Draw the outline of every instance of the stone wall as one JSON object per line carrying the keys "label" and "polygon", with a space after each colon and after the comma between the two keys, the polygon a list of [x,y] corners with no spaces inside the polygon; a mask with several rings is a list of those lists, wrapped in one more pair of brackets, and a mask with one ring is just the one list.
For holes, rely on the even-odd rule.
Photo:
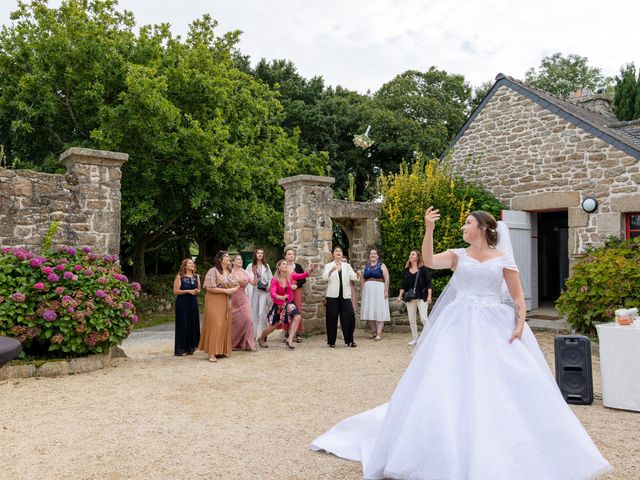
{"label": "stone wall", "polygon": [[[451,160],[455,169],[465,177],[479,182],[516,210],[538,211],[567,209],[569,222],[569,246],[571,255],[579,255],[587,245],[599,245],[610,235],[620,236],[623,232],[624,212],[640,211],[640,161],[560,117],[526,97],[503,85],[495,93],[457,142]],[[579,206],[586,195],[597,198],[599,205],[595,214],[586,214]]]}
{"label": "stone wall", "polygon": [[98,253],[119,254],[121,194],[120,190],[121,166],[128,158],[128,154],[77,148],[70,148],[59,157],[67,170],[66,174],[50,174],[21,170],[11,170],[0,168],[0,246],[23,246],[35,250],[41,246],[44,235],[53,221],[60,220],[60,227],[53,239],[53,245],[89,246]]}
{"label": "stone wall", "polygon": [[318,269],[306,282],[303,293],[303,320],[306,331],[320,331],[325,329],[325,311],[322,303],[326,290],[326,282],[322,280],[322,269],[332,258],[333,222],[340,225],[347,235],[349,242],[350,263],[356,270],[360,269],[368,257],[368,250],[379,240],[378,219],[380,206],[374,203],[354,202],[333,199],[333,178],[307,175],[299,175],[282,179],[278,182],[285,190],[285,219],[284,240],[286,248],[294,248],[297,260],[306,270],[312,265],[318,265]]}

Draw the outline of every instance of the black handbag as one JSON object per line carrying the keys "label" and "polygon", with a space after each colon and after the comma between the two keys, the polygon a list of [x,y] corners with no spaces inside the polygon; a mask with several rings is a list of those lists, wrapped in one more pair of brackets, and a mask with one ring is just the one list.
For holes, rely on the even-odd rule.
{"label": "black handbag", "polygon": [[260,290],[265,291],[268,289],[268,285],[267,282],[263,282],[260,278],[256,284],[256,288]]}
{"label": "black handbag", "polygon": [[419,298],[417,287],[419,275],[420,275],[420,270],[418,269],[416,273],[416,277],[415,282],[413,288],[405,292],[404,291],[403,299],[406,303]]}

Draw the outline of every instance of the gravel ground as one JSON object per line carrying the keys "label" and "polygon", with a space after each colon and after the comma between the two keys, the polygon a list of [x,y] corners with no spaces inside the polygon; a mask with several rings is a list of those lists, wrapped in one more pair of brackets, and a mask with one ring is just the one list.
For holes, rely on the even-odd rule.
{"label": "gravel ground", "polygon": [[[339,420],[387,401],[411,357],[407,334],[389,334],[380,342],[365,341],[363,332],[357,331],[359,347],[328,349],[322,336],[309,338],[293,352],[286,351],[276,332],[270,337],[269,348],[254,352],[234,352],[232,357],[211,365],[202,353],[191,357],[174,357],[171,324],[136,332],[122,345],[129,358],[115,359],[110,368],[85,374],[53,378],[32,378],[0,382],[0,479],[28,479],[361,479],[360,464],[308,450],[308,442]],[[594,382],[597,399],[592,406],[571,406],[615,470],[606,479],[640,479],[640,414],[602,407],[598,360],[594,357]],[[553,361],[553,333],[536,334],[550,365]]]}

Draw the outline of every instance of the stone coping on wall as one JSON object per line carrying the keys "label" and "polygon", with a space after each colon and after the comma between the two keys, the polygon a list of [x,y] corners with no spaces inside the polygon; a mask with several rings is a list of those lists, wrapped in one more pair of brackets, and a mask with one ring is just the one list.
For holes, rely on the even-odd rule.
{"label": "stone coping on wall", "polygon": [[335,178],[331,177],[323,176],[319,176],[304,174],[283,178],[277,181],[279,185],[286,189],[292,187],[305,185],[332,186],[335,182]]}
{"label": "stone coping on wall", "polygon": [[97,354],[66,360],[55,360],[49,361],[38,366],[29,363],[12,365],[10,364],[0,367],[0,381],[18,378],[41,377],[55,377],[64,375],[85,373],[106,368],[110,363],[113,358],[126,356],[122,350],[118,347],[112,347],[110,351],[104,354]]}
{"label": "stone coping on wall", "polygon": [[129,155],[125,153],[91,149],[85,148],[73,147],[68,149],[60,155],[59,160],[65,165],[76,162],[77,163],[83,163],[101,165],[109,165],[120,166],[128,160]]}

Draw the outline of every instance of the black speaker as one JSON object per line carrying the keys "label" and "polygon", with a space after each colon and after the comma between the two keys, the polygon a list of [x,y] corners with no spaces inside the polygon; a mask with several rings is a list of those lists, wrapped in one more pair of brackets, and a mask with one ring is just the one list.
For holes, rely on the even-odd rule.
{"label": "black speaker", "polygon": [[586,336],[576,335],[567,335],[563,336],[556,336],[554,340],[556,380],[563,397],[567,403],[585,405],[591,405],[594,399],[590,340]]}

